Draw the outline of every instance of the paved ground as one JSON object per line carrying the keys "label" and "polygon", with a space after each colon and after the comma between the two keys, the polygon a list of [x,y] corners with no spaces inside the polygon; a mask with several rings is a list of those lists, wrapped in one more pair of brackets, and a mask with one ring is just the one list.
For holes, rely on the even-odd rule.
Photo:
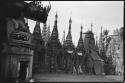
{"label": "paved ground", "polygon": [[124,80],[123,76],[119,76],[107,75],[109,76],[104,76],[108,79],[112,79],[123,82],[123,78]]}
{"label": "paved ground", "polygon": [[45,82],[123,82],[123,78],[120,76],[111,76],[97,75],[78,75],[74,74],[76,75],[66,74],[36,74],[35,76],[34,74],[34,79],[38,80],[36,81]]}

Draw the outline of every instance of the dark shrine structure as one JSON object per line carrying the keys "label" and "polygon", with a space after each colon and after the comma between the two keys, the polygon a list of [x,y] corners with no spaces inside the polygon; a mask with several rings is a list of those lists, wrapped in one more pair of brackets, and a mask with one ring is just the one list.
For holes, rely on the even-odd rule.
{"label": "dark shrine structure", "polygon": [[81,73],[85,72],[85,63],[84,65],[85,61],[84,63],[85,54],[84,43],[83,43],[82,30],[83,28],[81,24],[80,38],[79,38],[77,46],[75,51],[74,60],[74,64],[76,71],[78,74]]}
{"label": "dark shrine structure", "polygon": [[41,22],[45,23],[47,19],[48,14],[51,8],[51,6],[48,6],[43,8],[40,3],[36,3],[37,1],[36,2],[32,2],[28,3],[24,2],[18,2],[4,3],[6,2],[0,3],[0,10],[2,11],[0,15],[0,74],[1,78],[12,78],[16,79],[27,80],[31,78],[32,76],[32,72],[34,53],[33,36],[30,32],[29,29],[28,25],[25,19],[24,18],[30,19]]}
{"label": "dark shrine structure", "polygon": [[41,23],[36,21],[36,24],[33,32],[33,36],[34,50],[34,55],[33,68],[33,72],[35,73],[39,72],[43,69],[45,65],[44,66],[45,62],[44,64],[45,60],[44,61],[45,57],[45,49],[44,42],[42,38],[40,24]]}
{"label": "dark shrine structure", "polygon": [[68,73],[72,73],[73,71],[73,60],[74,52],[75,48],[72,41],[71,28],[72,21],[70,17],[69,24],[69,30],[67,35],[66,40],[63,47],[64,49],[64,54],[65,52],[64,56],[65,54],[64,58],[65,62],[64,61],[65,65],[64,63],[65,67],[65,72]]}
{"label": "dark shrine structure", "polygon": [[92,28],[91,31],[87,31],[85,34],[84,32],[85,36],[84,41],[85,55],[85,60],[84,58],[85,62],[84,60],[85,64],[84,62],[85,66],[85,69],[86,73],[91,74],[93,74],[100,75],[104,73],[103,67],[104,63],[103,60],[102,60],[97,52],[96,45],[95,44],[94,33],[92,32]]}
{"label": "dark shrine structure", "polygon": [[[7,28],[6,26],[7,30],[6,31],[7,33],[6,38],[7,36],[7,41],[3,42],[2,41],[3,48],[1,54],[2,54],[1,57],[1,74],[6,77],[10,78],[10,77],[14,78],[18,77],[22,79],[27,79],[32,76],[32,71],[33,55],[33,51],[34,53],[33,48],[32,39],[32,35],[29,31],[29,28],[23,17],[23,16],[18,17],[20,18],[14,19],[10,18],[6,18],[7,24]],[[17,22],[17,26],[16,24]]]}
{"label": "dark shrine structure", "polygon": [[47,64],[47,67],[48,71],[52,73],[56,72],[60,72],[62,67],[62,58],[60,57],[64,56],[62,54],[63,50],[62,52],[62,47],[58,37],[59,32],[58,34],[57,18],[58,18],[57,14],[56,12],[54,25],[50,39],[48,41],[46,46],[47,50],[46,49],[47,53],[46,58],[47,56],[46,60],[47,59],[46,63],[47,62],[46,66]]}

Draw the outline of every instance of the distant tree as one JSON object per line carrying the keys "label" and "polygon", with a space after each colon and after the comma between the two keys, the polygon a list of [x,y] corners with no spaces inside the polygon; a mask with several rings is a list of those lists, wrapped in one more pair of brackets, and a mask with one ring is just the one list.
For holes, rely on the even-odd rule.
{"label": "distant tree", "polygon": [[108,36],[109,30],[107,30],[107,29],[103,31],[103,36],[104,34],[103,39],[103,45],[104,53],[105,55],[108,49],[108,46],[111,40],[111,38],[112,37]]}
{"label": "distant tree", "polygon": [[[107,62],[107,68],[110,68],[106,70],[109,70],[110,72],[108,73],[112,74],[116,74],[117,73],[117,69],[118,69],[122,68],[119,66],[122,66],[118,64],[122,64],[122,61],[119,61],[123,59],[121,57],[123,56],[121,52],[122,52],[123,47],[119,47],[122,46],[122,40],[123,32],[123,28],[119,28],[121,29],[115,29],[113,33],[113,37],[112,35],[111,40],[109,43],[109,45],[107,49],[108,49],[106,53],[107,57],[108,57]],[[111,60],[112,62],[113,63],[110,62]],[[122,72],[121,70],[120,72]]]}
{"label": "distant tree", "polygon": [[123,39],[123,30],[124,32],[123,28],[125,27],[121,27],[120,30],[120,35],[122,41]]}

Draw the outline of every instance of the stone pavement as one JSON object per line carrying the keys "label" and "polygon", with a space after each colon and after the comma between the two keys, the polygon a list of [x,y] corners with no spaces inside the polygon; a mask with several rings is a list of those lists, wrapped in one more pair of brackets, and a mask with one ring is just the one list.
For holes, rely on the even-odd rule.
{"label": "stone pavement", "polygon": [[105,77],[108,79],[111,79],[116,80],[122,82],[123,82],[124,78],[123,76],[113,75],[109,75]]}
{"label": "stone pavement", "polygon": [[[37,74],[33,76],[34,79],[41,82],[123,82],[122,79],[122,78],[116,76],[112,76],[98,75],[83,75],[69,74]],[[119,80],[116,80],[116,78],[119,78]]]}

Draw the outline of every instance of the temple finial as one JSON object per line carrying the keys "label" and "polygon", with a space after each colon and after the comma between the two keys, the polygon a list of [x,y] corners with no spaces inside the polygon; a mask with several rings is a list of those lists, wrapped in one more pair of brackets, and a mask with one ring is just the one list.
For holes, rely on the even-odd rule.
{"label": "temple finial", "polygon": [[72,23],[71,16],[69,21],[70,25]]}
{"label": "temple finial", "polygon": [[57,11],[55,16],[56,20],[58,18]]}
{"label": "temple finial", "polygon": [[81,25],[81,33],[82,35],[82,31],[83,27],[81,23]]}
{"label": "temple finial", "polygon": [[102,33],[102,25],[101,27],[101,35]]}
{"label": "temple finial", "polygon": [[91,32],[92,30],[93,25],[91,23]]}
{"label": "temple finial", "polygon": [[81,23],[81,32],[83,28],[82,24]]}

